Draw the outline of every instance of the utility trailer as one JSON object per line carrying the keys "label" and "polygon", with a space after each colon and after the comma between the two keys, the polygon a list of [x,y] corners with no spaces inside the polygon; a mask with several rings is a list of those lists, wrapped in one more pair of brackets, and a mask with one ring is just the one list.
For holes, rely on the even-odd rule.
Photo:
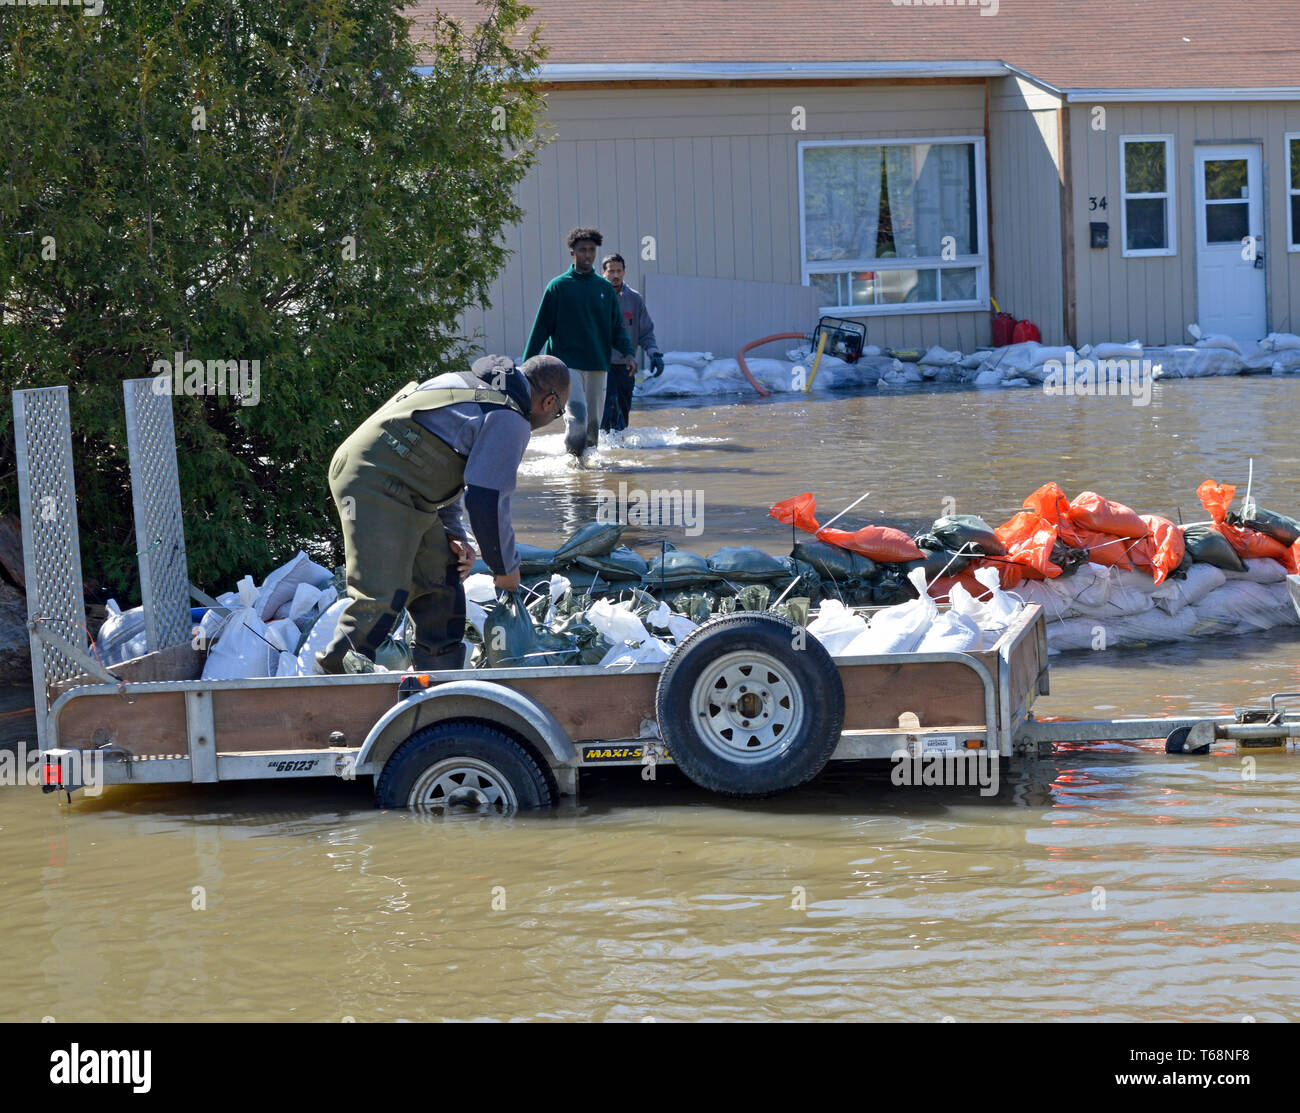
{"label": "utility trailer", "polygon": [[1035,698],[1049,692],[1045,618],[1038,605],[1028,605],[991,648],[982,651],[831,658],[805,631],[777,615],[740,612],[715,618],[690,634],[666,663],[612,670],[595,665],[202,681],[204,653],[193,646],[170,399],[141,378],[124,384],[148,654],[106,670],[91,654],[85,632],[66,387],[14,392],[15,425],[42,786],[50,791],[84,786],[373,776],[376,802],[381,806],[534,808],[578,792],[580,771],[604,766],[676,764],[695,784],[739,797],[766,795],[808,782],[831,761],[925,759],[940,755],[999,761],[1052,742],[1163,738],[1171,750],[1205,750],[1217,738],[1275,747],[1300,736],[1300,725],[1275,696],[1270,710],[1227,719],[1165,719],[1041,722],[1031,715]]}

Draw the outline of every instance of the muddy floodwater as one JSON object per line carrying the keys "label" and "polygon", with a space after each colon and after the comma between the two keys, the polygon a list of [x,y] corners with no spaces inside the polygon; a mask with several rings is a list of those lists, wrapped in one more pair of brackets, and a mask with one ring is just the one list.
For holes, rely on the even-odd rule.
{"label": "muddy floodwater", "polygon": [[[836,765],[810,787],[771,801],[733,803],[705,794],[662,766],[653,783],[622,769],[586,777],[581,801],[541,815],[444,821],[372,810],[366,783],[120,788],[71,802],[31,789],[0,788],[0,1019],[78,1021],[161,1019],[364,1021],[467,1019],[1243,1020],[1300,1020],[1300,754],[1259,755],[1252,770],[1227,748],[1208,757],[1166,756],[1155,742],[1069,748],[1005,770],[996,796],[958,788],[894,788],[885,776]],[[1088,487],[1146,512],[1201,519],[1194,488],[1207,476],[1245,486],[1251,457],[1258,502],[1286,513],[1300,512],[1300,382],[1233,379],[1157,384],[1149,409],[1118,399],[1050,399],[1035,391],[937,391],[791,401],[698,402],[636,410],[632,430],[583,471],[563,459],[558,435],[535,437],[514,506],[522,539],[546,545],[593,514],[602,489],[689,490],[703,500],[693,531],[633,528],[625,539],[647,547],[664,539],[706,553],[728,543],[785,551],[790,533],[764,515],[772,501],[812,489],[826,517],[869,490],[860,518],[919,528],[948,508],[1002,522],[1038,484],[1055,479],[1071,494]],[[1086,717],[1218,712],[1300,686],[1300,630],[1053,659],[1052,694],[1039,700],[1038,713]],[[31,736],[28,691],[0,695],[0,730],[11,743]]]}

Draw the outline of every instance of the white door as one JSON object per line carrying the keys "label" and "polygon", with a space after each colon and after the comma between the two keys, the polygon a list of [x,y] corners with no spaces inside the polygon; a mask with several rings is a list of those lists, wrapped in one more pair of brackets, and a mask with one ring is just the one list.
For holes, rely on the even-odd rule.
{"label": "white door", "polygon": [[1259,340],[1266,334],[1263,216],[1260,150],[1254,145],[1195,147],[1195,185],[1198,310],[1197,320],[1204,334],[1221,333],[1239,340]]}

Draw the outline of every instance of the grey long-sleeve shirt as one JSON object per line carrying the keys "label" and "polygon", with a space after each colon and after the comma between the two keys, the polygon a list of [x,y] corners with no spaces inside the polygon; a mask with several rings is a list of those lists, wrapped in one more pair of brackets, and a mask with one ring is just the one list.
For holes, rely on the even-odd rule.
{"label": "grey long-sleeve shirt", "polygon": [[[414,413],[415,420],[466,459],[464,497],[438,511],[446,532],[461,540],[469,539],[462,512],[462,501],[484,560],[495,575],[507,575],[520,567],[511,517],[510,499],[517,485],[517,472],[532,432],[528,421],[519,412],[500,406],[469,402]],[[490,383],[468,372],[439,375],[420,384],[420,390],[444,387],[492,387]],[[527,414],[531,407],[531,392],[526,378],[515,368],[506,377],[505,390]]]}
{"label": "grey long-sleeve shirt", "polygon": [[[626,332],[634,345],[641,347],[647,353],[659,352],[659,348],[654,333],[654,324],[649,314],[643,296],[624,282],[619,292],[619,299]],[[611,362],[618,354],[611,352]]]}

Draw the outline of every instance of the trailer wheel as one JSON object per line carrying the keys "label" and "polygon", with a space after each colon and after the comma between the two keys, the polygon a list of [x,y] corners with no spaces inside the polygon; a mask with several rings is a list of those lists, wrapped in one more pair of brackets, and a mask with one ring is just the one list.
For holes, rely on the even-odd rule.
{"label": "trailer wheel", "polygon": [[393,752],[376,781],[375,800],[380,808],[410,807],[433,811],[474,810],[509,814],[521,809],[551,807],[556,797],[546,772],[528,750],[503,732],[478,722],[454,721],[435,724],[412,735]]}
{"label": "trailer wheel", "polygon": [[656,700],[657,721],[671,757],[690,780],[706,789],[733,796],[765,796],[801,785],[822,772],[840,738],[844,717],[844,693],[838,670],[823,645],[789,620],[769,613],[745,612],[719,617],[696,630],[676,649],[659,678]]}
{"label": "trailer wheel", "polygon": [[1206,754],[1210,752],[1210,746],[1208,742],[1194,743],[1190,747],[1188,744],[1192,729],[1191,727],[1180,727],[1170,732],[1165,741],[1165,753],[1170,754],[1177,753],[1200,754]]}

